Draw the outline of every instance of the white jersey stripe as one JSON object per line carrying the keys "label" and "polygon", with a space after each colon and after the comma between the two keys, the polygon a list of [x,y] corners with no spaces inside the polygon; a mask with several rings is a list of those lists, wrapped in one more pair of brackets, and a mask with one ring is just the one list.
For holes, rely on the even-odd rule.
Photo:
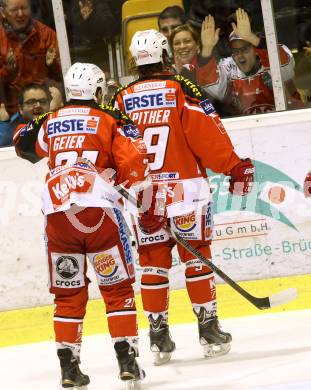
{"label": "white jersey stripe", "polygon": [[38,138],[37,139],[39,144],[41,148],[44,152],[48,153],[48,144],[45,142],[43,136],[44,138],[44,129],[45,128],[41,127],[38,134]]}
{"label": "white jersey stripe", "polygon": [[206,275],[194,277],[188,278],[190,277],[186,277],[186,282],[188,283],[195,282],[201,280],[210,279],[214,277],[214,273]]}
{"label": "white jersey stripe", "polygon": [[69,323],[67,322],[78,323],[83,323],[83,319],[79,319],[67,318],[58,317],[54,317],[54,321],[57,322],[65,322]]}
{"label": "white jersey stripe", "polygon": [[136,313],[136,311],[132,310],[134,311],[123,311],[117,312],[107,313],[107,317],[119,316],[128,315],[135,315]]}
{"label": "white jersey stripe", "polygon": [[204,114],[205,114],[202,108],[195,106],[193,106],[187,103],[185,103],[184,106],[189,109],[192,110],[200,112]]}
{"label": "white jersey stripe", "polygon": [[[16,139],[17,138],[18,138],[21,132],[24,128],[24,127],[22,127],[14,134],[13,138],[14,144]],[[27,126],[25,123],[25,127]]]}
{"label": "white jersey stripe", "polygon": [[169,287],[169,283],[162,283],[164,284],[154,285],[141,284],[141,289],[160,289],[167,288]]}

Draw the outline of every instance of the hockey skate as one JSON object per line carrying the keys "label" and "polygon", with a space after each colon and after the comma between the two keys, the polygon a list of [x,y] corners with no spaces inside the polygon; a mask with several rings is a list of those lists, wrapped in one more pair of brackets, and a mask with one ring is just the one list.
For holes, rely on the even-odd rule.
{"label": "hockey skate", "polygon": [[83,389],[87,389],[84,386],[88,385],[90,382],[89,376],[84,374],[80,371],[79,364],[80,363],[79,358],[74,357],[71,349],[66,348],[64,349],[58,349],[57,352],[60,361],[61,371],[61,388]]}
{"label": "hockey skate", "polygon": [[126,386],[126,390],[141,390],[141,380],[143,380],[145,376],[145,372],[142,370],[136,360],[137,352],[126,340],[114,343],[114,347],[115,349],[120,371],[119,376],[121,380],[125,382]]}
{"label": "hockey skate", "polygon": [[211,318],[207,316],[207,312],[205,308],[201,307],[194,311],[195,315],[197,316],[198,320],[199,337],[200,343],[203,347],[204,357],[209,358],[220,356],[226,354],[230,351],[232,338],[231,334],[222,331],[217,317],[213,317]]}
{"label": "hockey skate", "polygon": [[149,334],[150,338],[150,348],[153,353],[154,357],[154,365],[161,365],[166,363],[171,360],[172,353],[176,348],[175,344],[172,340],[166,320],[162,315],[159,315],[155,321],[152,314],[148,317],[150,325],[150,330]]}

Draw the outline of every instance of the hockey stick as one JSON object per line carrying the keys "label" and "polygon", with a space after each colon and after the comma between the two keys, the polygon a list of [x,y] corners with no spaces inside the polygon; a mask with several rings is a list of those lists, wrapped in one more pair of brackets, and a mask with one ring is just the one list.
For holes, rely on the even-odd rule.
{"label": "hockey stick", "polygon": [[[259,298],[252,295],[245,290],[214,264],[213,262],[203,256],[198,250],[194,248],[181,236],[176,232],[172,231],[168,228],[164,229],[181,245],[189,252],[201,260],[204,264],[210,268],[221,278],[236,291],[256,307],[261,310],[268,309],[277,306],[282,305],[296,299],[297,295],[297,290],[294,288],[290,288],[277,293],[270,296],[266,297]],[[127,190],[120,186],[113,187],[125,198],[136,207],[140,207],[141,205]]]}

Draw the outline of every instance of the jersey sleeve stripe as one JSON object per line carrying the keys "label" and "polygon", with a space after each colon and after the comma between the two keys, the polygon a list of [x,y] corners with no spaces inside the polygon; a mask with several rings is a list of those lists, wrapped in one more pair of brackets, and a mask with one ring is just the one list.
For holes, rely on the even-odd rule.
{"label": "jersey sleeve stripe", "polygon": [[[19,138],[21,132],[24,128],[25,127],[21,127],[13,136],[13,142],[16,143],[16,139]],[[26,127],[26,124],[25,125]]]}
{"label": "jersey sleeve stripe", "polygon": [[40,147],[44,152],[48,153],[48,145],[44,140],[44,131],[43,127],[41,127],[38,134],[38,143]]}
{"label": "jersey sleeve stripe", "polygon": [[193,106],[187,103],[185,103],[184,106],[190,110],[198,111],[199,112],[204,114],[204,112],[202,108],[195,106]]}

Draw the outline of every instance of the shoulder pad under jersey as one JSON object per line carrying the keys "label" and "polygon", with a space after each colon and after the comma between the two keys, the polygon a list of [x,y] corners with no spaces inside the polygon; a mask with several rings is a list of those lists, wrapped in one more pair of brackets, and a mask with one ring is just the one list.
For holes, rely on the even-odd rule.
{"label": "shoulder pad under jersey", "polygon": [[52,114],[52,112],[48,112],[44,113],[40,115],[30,123],[34,123],[32,124],[39,129],[40,129],[40,128],[46,119],[47,119],[48,115]]}
{"label": "shoulder pad under jersey", "polygon": [[191,98],[195,98],[201,101],[202,100],[208,99],[208,96],[207,96],[205,91],[199,86],[190,80],[181,75],[177,74],[178,75],[174,75],[173,80],[177,81],[180,84],[183,91],[186,95]]}
{"label": "shoulder pad under jersey", "polygon": [[15,146],[17,154],[21,157],[33,163],[38,161],[42,158],[37,155],[35,149],[37,138],[40,128],[51,112],[47,112],[39,116],[35,119],[30,122],[21,129]]}
{"label": "shoulder pad under jersey", "polygon": [[116,98],[117,95],[128,87],[131,83],[129,84],[127,84],[123,86],[120,86],[115,92],[110,99],[108,105],[110,105],[114,106],[114,105]]}
{"label": "shoulder pad under jersey", "polygon": [[26,135],[29,139],[32,138],[36,138],[39,131],[42,125],[46,120],[49,114],[53,113],[51,112],[47,112],[40,115],[36,118],[29,122],[21,129],[20,133],[20,137],[25,137]]}
{"label": "shoulder pad under jersey", "polygon": [[117,124],[122,126],[128,124],[134,124],[134,122],[125,114],[122,111],[115,107],[109,104],[100,104],[99,107],[101,110],[110,115],[119,122]]}

